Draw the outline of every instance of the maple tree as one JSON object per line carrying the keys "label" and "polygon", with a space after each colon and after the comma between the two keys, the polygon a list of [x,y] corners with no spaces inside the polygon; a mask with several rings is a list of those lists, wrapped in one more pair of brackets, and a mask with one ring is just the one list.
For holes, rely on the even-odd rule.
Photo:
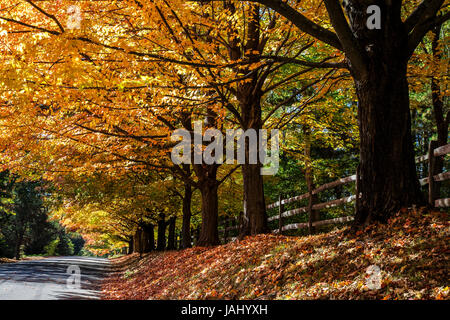
{"label": "maple tree", "polygon": [[367,9],[369,2],[358,0],[345,1],[343,7],[338,0],[329,0],[323,1],[334,32],[309,19],[297,9],[305,5],[300,2],[287,3],[280,0],[253,0],[275,10],[293,23],[301,30],[336,49],[344,52],[354,81],[359,104],[358,113],[361,140],[360,149],[359,184],[362,195],[357,201],[356,224],[362,224],[375,220],[385,221],[394,212],[403,206],[418,202],[422,198],[417,177],[412,143],[408,84],[406,75],[408,62],[424,36],[436,26],[449,19],[449,15],[443,0],[412,1],[404,4],[400,1],[395,2],[381,1],[370,2],[381,8],[380,21],[380,29],[367,28],[367,20],[369,16]]}
{"label": "maple tree", "polygon": [[[232,122],[244,129],[261,129],[282,106],[300,96],[302,100],[294,107],[298,110],[294,114],[298,115],[305,106],[319,101],[331,86],[326,83],[318,87],[313,94],[304,94],[307,90],[324,80],[328,80],[331,73],[325,73],[314,78],[305,74],[313,69],[342,67],[341,63],[328,60],[339,57],[329,57],[318,50],[311,49],[313,43],[292,31],[290,24],[280,23],[279,17],[269,10],[263,10],[258,6],[225,1],[220,3],[214,3],[210,6],[202,4],[201,8],[208,18],[198,28],[195,24],[191,27],[177,21],[182,29],[179,33],[186,33],[188,41],[195,45],[190,49],[187,59],[208,63],[210,67],[198,72],[217,93],[226,111],[233,116]],[[263,165],[259,162],[255,164],[242,164],[244,195],[244,214],[247,222],[242,229],[242,235],[267,232],[267,220],[263,188],[263,179],[260,172]],[[303,81],[302,88],[295,90],[284,99],[275,104],[267,103],[268,96],[282,88],[309,78],[310,82]],[[174,50],[185,56],[186,49],[178,38],[174,38]],[[302,66],[294,68],[283,78],[279,76],[287,72],[280,72],[287,65]],[[215,63],[225,65],[223,69],[212,68],[213,64],[209,57],[214,57]],[[171,35],[178,34],[172,24],[169,28]],[[307,52],[314,58],[300,59]],[[281,121],[272,128],[286,125],[286,121]],[[290,114],[287,123],[294,117]],[[249,152],[247,144],[246,148],[247,158]],[[228,74],[225,66],[230,66]],[[161,16],[161,9],[157,7]],[[287,35],[279,37],[283,33]]]}

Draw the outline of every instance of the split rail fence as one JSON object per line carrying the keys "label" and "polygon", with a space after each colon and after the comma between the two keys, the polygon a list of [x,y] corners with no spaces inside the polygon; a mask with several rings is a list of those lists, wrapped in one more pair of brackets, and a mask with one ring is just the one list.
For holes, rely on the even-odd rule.
{"label": "split rail fence", "polygon": [[[348,222],[354,219],[351,215],[332,219],[313,221],[313,212],[338,206],[350,203],[356,200],[356,195],[352,195],[322,203],[314,203],[314,200],[320,192],[355,182],[357,179],[357,175],[352,175],[320,186],[308,193],[285,199],[280,195],[278,201],[267,206],[268,210],[278,208],[278,214],[268,217],[268,222],[270,222],[278,220],[278,228],[272,230],[273,233],[281,233],[288,230],[295,230],[309,228],[310,233],[314,227]],[[434,175],[436,160],[439,157],[443,157],[450,153],[450,144],[436,148],[437,142],[432,140],[429,145],[429,149],[428,154],[422,156],[416,157],[416,163],[428,162],[428,176],[419,180],[422,187],[428,184],[428,204],[437,208],[450,207],[450,198],[439,198],[435,191],[436,184],[450,179],[450,171],[444,172]],[[224,234],[225,243],[229,238],[230,231],[241,229],[241,216],[237,219],[227,218],[221,230]],[[286,218],[301,214],[308,213],[309,221],[301,223],[295,223],[284,225],[283,221]],[[293,209],[284,211],[284,205],[294,203],[308,198],[308,206]]]}

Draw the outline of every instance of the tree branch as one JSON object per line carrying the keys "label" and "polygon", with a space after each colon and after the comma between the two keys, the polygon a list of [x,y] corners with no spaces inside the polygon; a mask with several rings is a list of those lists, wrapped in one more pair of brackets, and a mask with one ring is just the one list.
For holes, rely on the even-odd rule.
{"label": "tree branch", "polygon": [[65,31],[63,27],[56,17],[53,15],[48,13],[41,8],[35,4],[30,0],[24,0],[40,12],[46,16],[54,21],[57,25],[63,34]]}
{"label": "tree branch", "polygon": [[338,0],[325,0],[324,2],[331,20],[333,27],[336,32],[341,44],[342,44],[345,53],[350,61],[351,65],[351,69],[356,73],[359,78],[364,77],[367,72],[366,65],[363,52],[359,46],[348,24],[341,6]]}
{"label": "tree branch", "polygon": [[249,0],[252,2],[257,2],[269,7],[274,10],[297,26],[300,30],[337,49],[343,50],[341,43],[336,34],[328,30],[313,22],[299,12],[295,9],[280,0]]}
{"label": "tree branch", "polygon": [[347,63],[343,62],[326,62],[326,61],[334,58],[335,57],[330,57],[326,58],[319,62],[305,61],[307,60],[298,59],[289,57],[277,56],[264,56],[264,55],[259,58],[265,59],[269,59],[278,62],[283,62],[287,63],[300,65],[308,67],[317,68],[333,68],[340,69],[347,68],[349,67]]}
{"label": "tree branch", "polygon": [[[429,31],[434,27],[436,23],[435,19],[437,14],[445,0],[423,0],[421,4],[417,8],[404,23],[408,31],[410,31],[408,42],[407,57],[410,57],[414,52],[416,48],[419,44],[428,31]],[[448,19],[448,15],[444,15],[447,19]]]}
{"label": "tree branch", "polygon": [[[408,34],[410,33],[419,22],[428,8],[429,11],[430,6],[432,3],[432,1],[428,0],[423,0],[404,22],[404,25]],[[438,2],[439,1],[435,1],[433,2]]]}

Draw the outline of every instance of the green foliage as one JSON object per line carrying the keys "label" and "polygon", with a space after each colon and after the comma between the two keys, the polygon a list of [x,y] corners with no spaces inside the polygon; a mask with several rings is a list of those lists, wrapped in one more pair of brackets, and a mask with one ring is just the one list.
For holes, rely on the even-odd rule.
{"label": "green foliage", "polygon": [[59,244],[59,237],[58,239],[52,240],[49,244],[44,247],[44,255],[49,256],[53,256],[57,255],[56,252],[57,252],[57,248]]}
{"label": "green foliage", "polygon": [[82,236],[76,233],[70,233],[69,236],[69,238],[71,242],[73,245],[73,255],[82,255],[82,250],[84,246],[85,242],[85,241],[82,237]]}
{"label": "green foliage", "polygon": [[59,255],[64,256],[69,256],[74,254],[74,246],[70,238],[65,234],[61,234],[59,237],[59,241],[56,249],[56,253]]}
{"label": "green foliage", "polygon": [[19,180],[17,176],[13,175],[6,171],[0,173],[0,257],[17,258],[23,255],[68,255],[79,254],[84,244],[82,237],[75,233],[67,234],[58,222],[48,221],[48,207],[45,201],[45,196],[48,190],[42,181]]}
{"label": "green foliage", "polygon": [[79,235],[67,234],[65,232],[60,226],[60,228],[58,237],[51,241],[44,247],[43,251],[44,255],[49,256],[65,256],[78,255],[82,255],[83,251],[82,250],[84,244],[84,240]]}

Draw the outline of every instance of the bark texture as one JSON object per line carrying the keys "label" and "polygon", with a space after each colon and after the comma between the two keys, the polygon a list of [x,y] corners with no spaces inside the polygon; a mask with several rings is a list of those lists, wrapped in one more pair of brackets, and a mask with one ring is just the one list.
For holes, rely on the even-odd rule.
{"label": "bark texture", "polygon": [[176,216],[172,216],[169,220],[168,222],[169,228],[168,233],[167,250],[175,250],[176,248],[176,235],[175,231],[176,225]]}
{"label": "bark texture", "polygon": [[160,213],[159,218],[157,225],[158,225],[157,234],[157,245],[156,250],[159,251],[164,251],[166,247],[166,226],[167,226],[164,213]]}
{"label": "bark texture", "polygon": [[362,195],[358,202],[355,220],[356,225],[363,225],[375,221],[386,221],[391,215],[402,207],[409,206],[415,203],[423,203],[423,198],[420,192],[420,186],[417,178],[411,130],[411,120],[409,102],[409,92],[406,74],[408,55],[405,50],[408,46],[408,36],[399,14],[399,4],[390,6],[385,4],[381,4],[382,16],[382,30],[369,30],[366,25],[367,16],[365,12],[366,6],[360,1],[348,1],[347,11],[351,22],[351,29],[358,46],[364,60],[364,68],[351,66],[358,98],[358,113],[360,140],[359,191]]}
{"label": "bark texture", "polygon": [[182,210],[183,216],[182,221],[181,248],[191,248],[191,234],[190,230],[191,218],[191,211],[192,189],[190,184],[186,183],[184,185],[183,207]]}
{"label": "bark texture", "polygon": [[154,225],[149,223],[147,223],[143,225],[142,230],[142,240],[141,238],[142,244],[142,251],[143,253],[147,253],[152,251],[155,249],[154,242]]}
{"label": "bark texture", "polygon": [[197,244],[199,246],[212,246],[220,244],[218,229],[218,199],[217,190],[218,186],[215,177],[213,179],[207,180],[202,183],[200,189],[202,197],[202,225],[199,237]]}

